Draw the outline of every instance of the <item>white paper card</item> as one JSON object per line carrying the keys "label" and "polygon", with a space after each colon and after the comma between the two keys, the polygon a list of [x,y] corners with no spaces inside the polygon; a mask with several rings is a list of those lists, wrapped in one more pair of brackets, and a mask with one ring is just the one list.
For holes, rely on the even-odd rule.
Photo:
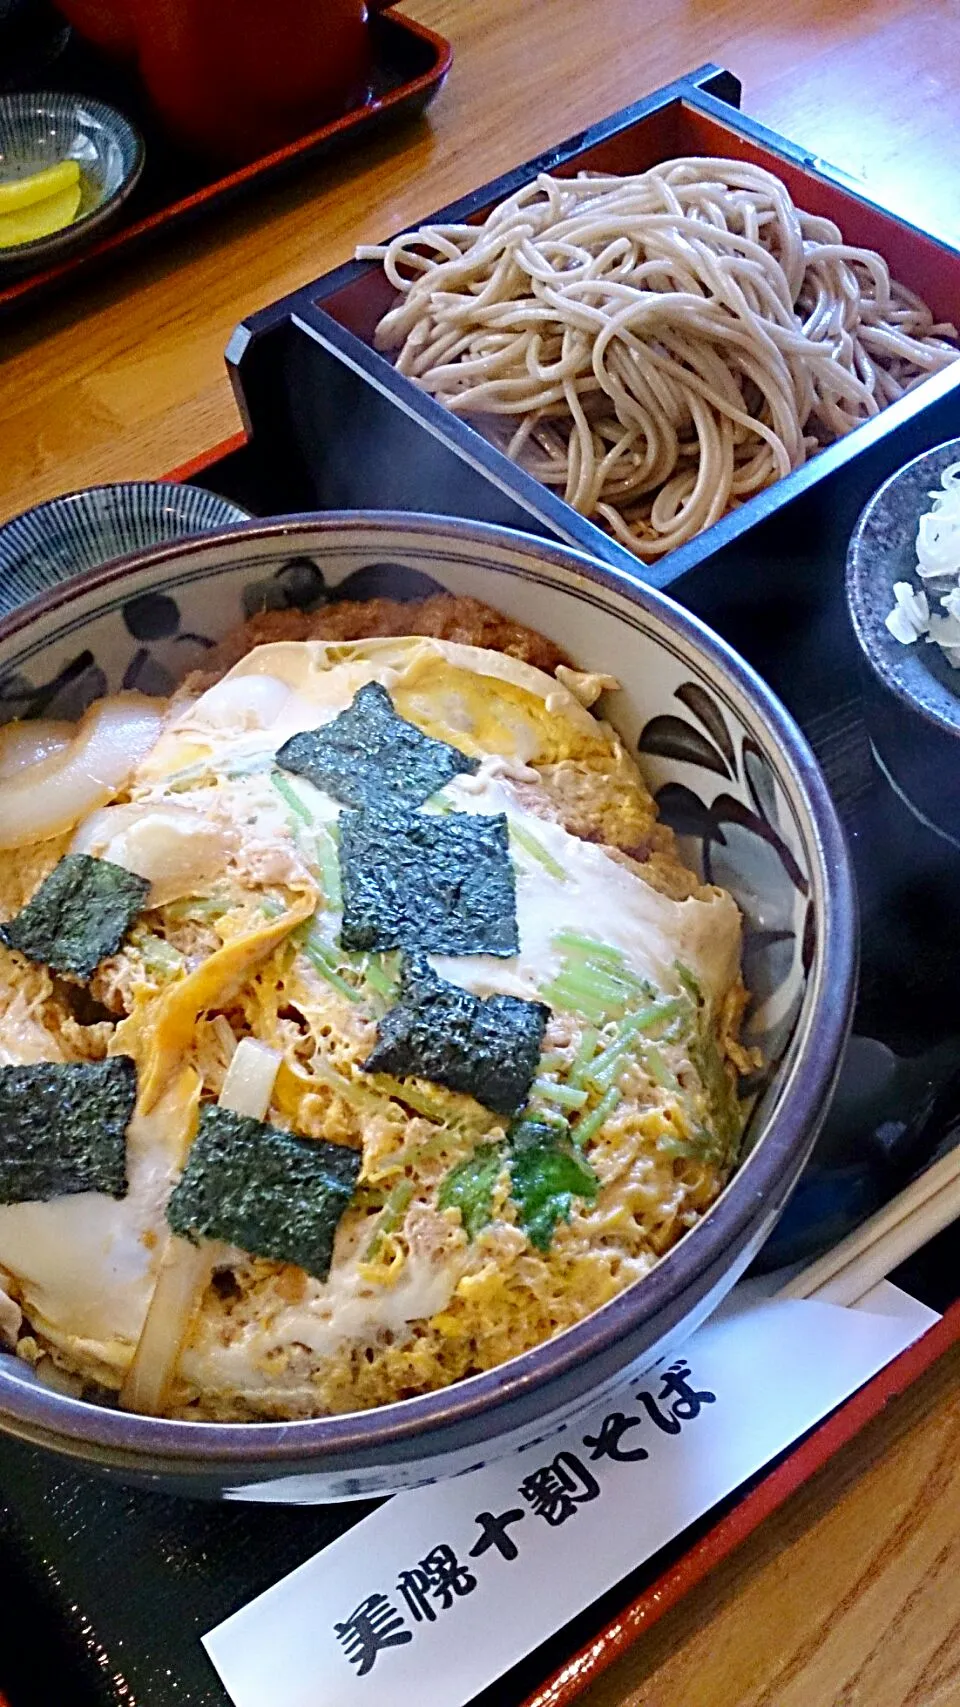
{"label": "white paper card", "polygon": [[400,1494],[205,1637],[205,1646],[236,1707],[419,1707],[460,1707],[782,1451],[931,1326],[937,1315],[884,1281],[855,1310],[798,1300],[766,1300],[749,1286],[738,1288],[718,1314],[687,1341],[682,1354],[629,1381],[560,1435],[458,1479]]}

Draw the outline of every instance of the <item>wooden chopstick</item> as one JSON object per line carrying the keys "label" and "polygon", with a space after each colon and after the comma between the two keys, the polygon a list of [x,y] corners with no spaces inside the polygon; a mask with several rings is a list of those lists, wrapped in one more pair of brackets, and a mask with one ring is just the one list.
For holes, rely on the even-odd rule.
{"label": "wooden chopstick", "polygon": [[928,1169],[884,1207],[830,1251],[796,1275],[776,1296],[784,1298],[803,1298],[841,1305],[853,1305],[919,1248],[960,1215],[960,1145]]}

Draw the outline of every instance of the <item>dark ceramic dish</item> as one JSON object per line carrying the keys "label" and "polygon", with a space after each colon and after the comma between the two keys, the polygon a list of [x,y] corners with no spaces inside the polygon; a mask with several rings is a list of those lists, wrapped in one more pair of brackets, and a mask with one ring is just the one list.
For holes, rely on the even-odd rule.
{"label": "dark ceramic dish", "polygon": [[[924,822],[960,843],[960,672],[953,669],[938,647],[922,639],[909,646],[894,639],[884,621],[894,602],[893,585],[903,580],[917,586],[915,539],[920,515],[927,510],[945,468],[960,460],[960,438],[925,452],[889,478],[870,499],[856,524],[848,550],[846,582],[848,606],[861,653],[865,709],[875,757],[896,792]],[[936,597],[930,594],[931,608],[936,608]]]}
{"label": "dark ceramic dish", "polygon": [[[174,1492],[312,1502],[383,1493],[470,1468],[561,1425],[595,1399],[632,1363],[643,1366],[685,1336],[720,1302],[770,1232],[812,1147],[834,1083],[851,1013],[856,961],[855,910],[843,833],[817,765],[797,727],[753,671],[697,621],[667,599],[581,554],[484,524],[404,514],[358,513],[280,520],[179,542],[78,577],[0,621],[0,702],[7,715],[71,716],[127,678],[147,607],[163,606],[166,632],[181,636],[180,671],[246,613],[262,608],[313,607],[328,598],[417,597],[438,588],[476,596],[548,634],[588,669],[612,671],[624,685],[609,701],[609,715],[639,760],[690,861],[734,894],[744,914],[744,972],[754,997],[746,1037],[762,1046],[766,1062],[740,1168],[712,1209],[642,1281],[566,1333],[505,1365],[442,1391],[369,1411],[289,1424],[176,1423],[131,1415],[51,1392],[15,1357],[0,1358],[0,1425],[23,1438]],[[167,668],[169,637],[157,650],[157,666]]]}

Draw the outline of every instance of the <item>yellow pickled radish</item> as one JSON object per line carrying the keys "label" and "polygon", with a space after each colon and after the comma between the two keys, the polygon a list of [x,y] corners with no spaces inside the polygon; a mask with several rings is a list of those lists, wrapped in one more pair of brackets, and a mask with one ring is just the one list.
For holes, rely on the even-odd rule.
{"label": "yellow pickled radish", "polygon": [[17,211],[76,187],[80,181],[80,170],[78,162],[73,159],[66,159],[25,177],[6,180],[0,174],[0,215]]}
{"label": "yellow pickled radish", "polygon": [[72,223],[79,209],[82,194],[80,184],[75,185],[17,211],[6,213],[0,212],[0,251],[31,242],[59,231]]}

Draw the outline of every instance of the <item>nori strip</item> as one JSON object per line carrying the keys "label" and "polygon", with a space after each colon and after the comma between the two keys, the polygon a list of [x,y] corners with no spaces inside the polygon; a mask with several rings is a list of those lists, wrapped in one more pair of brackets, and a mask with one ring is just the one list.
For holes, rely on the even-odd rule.
{"label": "nori strip", "polygon": [[103,1192],[115,1198],[123,1198],[127,1190],[125,1133],[135,1106],[137,1090],[136,1067],[131,1058],[119,1054],[100,1062],[73,1064],[44,1063],[0,1068],[0,1203],[40,1201],[88,1192]]}
{"label": "nori strip", "polygon": [[385,687],[372,681],[358,691],[350,707],[331,722],[316,729],[295,734],[276,753],[277,766],[302,776],[350,808],[374,807],[388,796],[399,797],[409,808],[420,805],[458,773],[474,774],[480,763],[453,746],[426,735],[413,724],[399,716]]}
{"label": "nori strip", "polygon": [[386,1072],[397,1078],[417,1076],[470,1095],[496,1113],[511,1115],[524,1104],[536,1073],[549,1009],[540,1003],[499,994],[483,999],[440,978],[422,956],[406,958],[401,972],[400,999],[379,1021],[376,1047],[362,1065],[369,1072]]}
{"label": "nori strip", "polygon": [[515,1122],[507,1135],[512,1151],[511,1174],[511,1195],[518,1206],[521,1226],[532,1244],[544,1253],[548,1252],[558,1221],[569,1221],[574,1197],[595,1201],[599,1189],[597,1177],[587,1162],[577,1153],[564,1129],[530,1118]]}
{"label": "nori strip", "polygon": [[444,816],[414,813],[397,808],[376,811],[344,811],[340,816],[340,863],[343,898],[341,945],[352,950],[407,948],[454,956],[476,954],[515,955],[519,948],[514,870],[509,855],[506,815],[451,814]]}
{"label": "nori strip", "polygon": [[202,1108],[197,1135],[182,1174],[167,1204],[167,1220],[174,1232],[196,1242],[200,1235],[231,1243],[256,1256],[295,1264],[322,1281],[329,1274],[336,1228],[353,1195],[361,1165],[361,1151],[319,1139],[305,1139],[213,1104]]}
{"label": "nori strip", "polygon": [[64,855],[21,912],[0,927],[0,938],[8,948],[17,950],[30,960],[47,966],[57,972],[88,979],[103,960],[117,951],[131,926],[143,910],[151,886],[146,879],[111,862],[84,854]]}

